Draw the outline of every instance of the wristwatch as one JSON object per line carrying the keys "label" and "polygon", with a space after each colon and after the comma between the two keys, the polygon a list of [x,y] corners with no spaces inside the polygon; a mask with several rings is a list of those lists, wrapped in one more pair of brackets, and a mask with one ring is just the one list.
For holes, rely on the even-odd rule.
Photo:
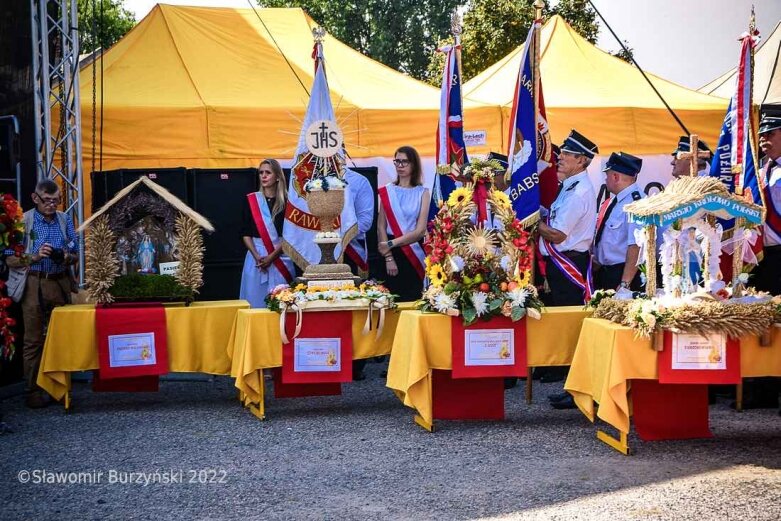
{"label": "wristwatch", "polygon": [[393,248],[393,240],[388,240],[386,243],[387,247],[389,248]]}

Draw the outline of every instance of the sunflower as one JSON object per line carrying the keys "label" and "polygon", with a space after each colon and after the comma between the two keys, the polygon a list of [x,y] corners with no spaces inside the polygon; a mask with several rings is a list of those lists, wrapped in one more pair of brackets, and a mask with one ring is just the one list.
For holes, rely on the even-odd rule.
{"label": "sunflower", "polygon": [[468,239],[465,246],[470,255],[477,256],[484,256],[492,250],[495,240],[493,230],[489,230],[482,228],[474,228],[469,232]]}
{"label": "sunflower", "polygon": [[531,281],[531,271],[529,270],[524,270],[521,275],[520,277],[516,277],[516,280],[518,284],[522,287],[529,285]]}
{"label": "sunflower", "polygon": [[450,194],[447,201],[448,206],[453,207],[460,206],[469,202],[472,198],[472,191],[465,187],[460,187],[453,190]]}
{"label": "sunflower", "polygon": [[506,208],[510,207],[511,203],[509,197],[503,192],[499,190],[493,190],[491,194],[491,198],[494,203],[499,207]]}
{"label": "sunflower", "polygon": [[429,269],[427,274],[433,286],[439,287],[443,286],[447,280],[447,277],[441,265],[439,264],[433,264]]}

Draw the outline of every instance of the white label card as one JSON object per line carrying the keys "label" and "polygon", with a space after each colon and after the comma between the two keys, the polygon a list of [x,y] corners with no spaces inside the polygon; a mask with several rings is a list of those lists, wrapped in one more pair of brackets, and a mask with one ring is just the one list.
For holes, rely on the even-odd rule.
{"label": "white label card", "polygon": [[465,366],[506,366],[515,364],[514,335],[514,329],[479,329],[479,330],[465,330]]}
{"label": "white label card", "polygon": [[109,363],[110,367],[126,367],[156,365],[155,335],[152,331],[147,333],[140,333],[117,335],[109,335],[108,339],[109,355]]}
{"label": "white label card", "polygon": [[180,263],[178,260],[173,262],[159,263],[159,271],[161,275],[175,275],[177,274]]}
{"label": "white label card", "polygon": [[698,369],[715,370],[726,370],[726,336],[721,334],[700,335],[692,334],[673,334],[672,343],[672,370]]}
{"label": "white label card", "polygon": [[294,342],[294,372],[341,372],[341,338],[296,338]]}
{"label": "white label card", "polygon": [[487,140],[487,132],[484,130],[478,130],[474,131],[464,131],[464,142],[467,147],[472,146],[478,146],[485,145]]}

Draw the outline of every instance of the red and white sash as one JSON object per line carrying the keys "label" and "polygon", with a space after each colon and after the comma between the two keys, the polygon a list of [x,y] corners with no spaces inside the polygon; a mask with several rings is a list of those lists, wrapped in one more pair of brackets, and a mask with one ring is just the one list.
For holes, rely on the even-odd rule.
{"label": "red and white sash", "polygon": [[[247,194],[247,197],[252,215],[263,247],[267,251],[263,252],[258,252],[263,256],[270,255],[274,250],[280,239],[273,224],[273,219],[265,199],[261,197],[259,192]],[[284,279],[289,283],[293,280],[293,276],[288,269],[280,257],[277,257],[272,264]]]}
{"label": "red and white sash", "polygon": [[[383,186],[378,191],[379,198],[385,214],[388,225],[396,238],[401,237],[404,233],[401,228],[397,219],[396,215],[401,215],[400,210],[396,206],[396,201],[391,197],[387,187]],[[419,276],[422,281],[425,277],[425,253],[418,242],[399,247],[405,255]]]}
{"label": "red and white sash", "polygon": [[778,210],[775,203],[772,198],[771,194],[770,179],[772,172],[773,160],[769,159],[768,165],[766,169],[765,176],[764,191],[766,210],[766,220],[765,225],[769,227],[775,234],[781,237],[781,214]]}
{"label": "red and white sash", "polygon": [[359,276],[365,277],[368,276],[369,269],[368,262],[368,254],[364,245],[358,240],[353,239],[345,248],[345,255],[352,260],[352,261],[357,267],[359,271]]}
{"label": "red and white sash", "polygon": [[[562,254],[552,243],[541,237],[540,240],[544,245],[553,263],[565,276],[569,280],[583,291],[584,295],[584,303],[588,303],[591,299],[594,292],[592,282],[592,262],[590,257],[585,279],[572,260]],[[549,224],[549,216],[546,220],[546,224]]]}

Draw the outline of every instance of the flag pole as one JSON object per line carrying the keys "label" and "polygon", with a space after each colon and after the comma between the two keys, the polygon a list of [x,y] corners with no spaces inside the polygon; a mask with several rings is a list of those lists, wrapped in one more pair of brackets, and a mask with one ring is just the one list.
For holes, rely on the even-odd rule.
{"label": "flag pole", "polygon": [[[535,130],[537,130],[540,117],[539,102],[540,77],[539,70],[539,66],[541,57],[540,40],[540,30],[542,22],[542,12],[545,5],[542,0],[536,0],[534,4],[535,14],[535,18],[533,24],[533,35],[534,61],[532,70],[534,85],[532,97],[535,110]],[[538,154],[542,153],[538,149]]]}

